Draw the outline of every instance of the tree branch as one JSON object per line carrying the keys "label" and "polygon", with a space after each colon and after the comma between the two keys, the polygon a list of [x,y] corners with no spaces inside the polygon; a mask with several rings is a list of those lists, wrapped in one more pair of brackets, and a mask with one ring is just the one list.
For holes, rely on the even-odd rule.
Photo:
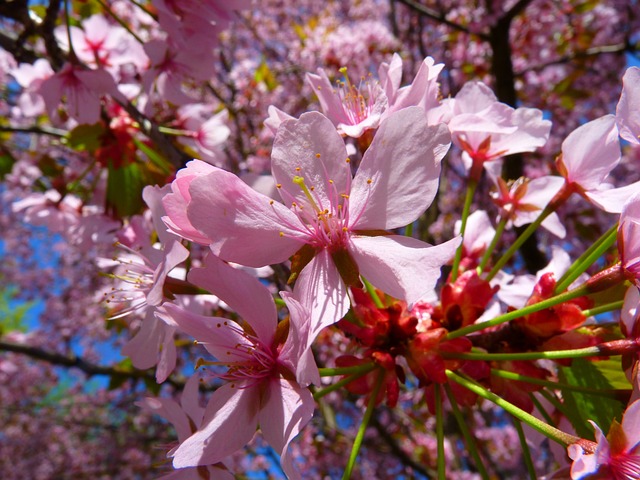
{"label": "tree branch", "polygon": [[466,27],[455,22],[448,20],[443,13],[431,9],[413,0],[396,0],[399,2],[409,7],[422,15],[459,31],[470,35],[474,35],[484,40],[488,40],[490,38],[485,33],[479,32],[473,32]]}
{"label": "tree branch", "polygon": [[[126,370],[116,367],[103,366],[94,364],[83,359],[77,356],[67,356],[54,352],[50,352],[37,347],[0,340],[0,350],[10,352],[22,354],[38,360],[46,361],[50,364],[72,368],[77,368],[90,376],[97,375],[104,375],[112,377],[125,377],[133,379],[151,380],[155,382],[155,376],[151,373],[147,371],[135,370]],[[186,382],[170,377],[165,382],[179,389],[184,387]]]}

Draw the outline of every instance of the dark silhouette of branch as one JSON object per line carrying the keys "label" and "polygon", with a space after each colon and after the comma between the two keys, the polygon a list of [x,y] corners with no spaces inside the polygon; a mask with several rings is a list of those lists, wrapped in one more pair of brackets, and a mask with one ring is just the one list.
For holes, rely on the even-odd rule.
{"label": "dark silhouette of branch", "polygon": [[611,45],[605,45],[593,47],[583,51],[574,52],[542,64],[532,66],[515,73],[516,76],[520,76],[531,71],[540,71],[550,66],[569,63],[575,60],[583,59],[591,57],[596,57],[602,54],[620,53],[627,52],[633,53],[636,50],[628,44],[622,43]]}
{"label": "dark silhouette of branch", "polygon": [[416,472],[428,478],[437,478],[437,472],[417,462],[398,445],[394,438],[389,435],[388,430],[378,420],[374,414],[370,420],[370,424],[374,427],[380,436],[380,437],[387,445],[395,456],[405,465],[409,466]]}
{"label": "dark silhouette of branch", "polygon": [[426,17],[448,26],[453,29],[470,35],[474,35],[484,40],[489,40],[488,36],[484,33],[471,31],[466,27],[455,22],[448,20],[444,14],[431,9],[413,0],[396,0]]}
{"label": "dark silhouette of branch", "polygon": [[[70,356],[44,350],[42,348],[0,340],[0,351],[4,351],[22,354],[30,357],[34,359],[45,361],[53,365],[79,369],[90,376],[99,375],[104,375],[112,377],[124,377],[134,379],[156,381],[154,375],[148,371],[136,370],[127,370],[116,367],[97,365],[74,355]],[[165,382],[179,389],[183,388],[186,382],[170,377]]]}

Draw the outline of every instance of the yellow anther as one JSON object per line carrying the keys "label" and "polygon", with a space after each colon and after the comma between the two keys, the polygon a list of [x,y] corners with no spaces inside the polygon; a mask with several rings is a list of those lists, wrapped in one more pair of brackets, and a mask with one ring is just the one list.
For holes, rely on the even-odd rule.
{"label": "yellow anther", "polygon": [[276,183],[276,188],[282,188],[282,184],[278,183],[277,185]]}
{"label": "yellow anther", "polygon": [[320,158],[321,156],[321,154],[319,153],[317,153],[315,154],[316,158]]}
{"label": "yellow anther", "polygon": [[342,227],[343,232],[347,232],[348,230],[348,228],[346,227]]}
{"label": "yellow anther", "polygon": [[295,169],[297,172],[301,171],[301,168],[300,167],[296,167]]}
{"label": "yellow anther", "polygon": [[332,184],[334,184],[334,181],[330,179],[329,178],[329,183]]}
{"label": "yellow anther", "polygon": [[310,191],[314,191],[315,189],[315,187],[313,186],[311,186],[309,187]]}
{"label": "yellow anther", "polygon": [[282,237],[284,237],[284,232],[279,232],[279,236]]}
{"label": "yellow anther", "polygon": [[346,159],[346,163],[350,163],[350,158],[347,157]]}
{"label": "yellow anther", "polygon": [[274,200],[270,200],[269,204],[272,205],[274,204]]}
{"label": "yellow anther", "polygon": [[371,184],[372,183],[372,179],[368,179],[367,182],[367,184]]}

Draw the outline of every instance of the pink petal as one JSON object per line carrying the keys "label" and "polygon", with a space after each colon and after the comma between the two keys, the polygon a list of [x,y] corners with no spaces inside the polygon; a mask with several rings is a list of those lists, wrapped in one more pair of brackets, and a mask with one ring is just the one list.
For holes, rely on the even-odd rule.
{"label": "pink petal", "polygon": [[300,228],[300,221],[290,210],[266,196],[254,191],[234,175],[219,168],[208,175],[194,179],[190,187],[191,200],[187,210],[188,217],[192,225],[212,240],[211,247],[212,251],[224,260],[236,262],[247,266],[258,267],[285,261],[302,246],[303,241],[290,237],[304,238],[303,234],[293,229]]}
{"label": "pink petal", "polygon": [[156,380],[159,384],[164,382],[173,371],[175,369],[177,358],[177,351],[174,339],[176,328],[168,325],[165,325],[160,339],[161,345],[158,362],[156,369]]}
{"label": "pink petal", "polygon": [[623,334],[628,337],[633,333],[637,319],[638,307],[640,304],[640,292],[636,285],[631,285],[627,290],[625,294],[623,307],[621,309],[621,329]]}
{"label": "pink petal", "polygon": [[603,210],[610,213],[620,213],[623,206],[636,192],[640,191],[640,182],[635,182],[635,183],[618,188],[604,189],[595,189],[586,191],[585,194],[592,203]]}
{"label": "pink petal", "polygon": [[272,172],[277,184],[281,184],[281,194],[286,205],[291,205],[293,200],[302,205],[308,205],[309,201],[299,185],[293,183],[293,178],[297,176],[303,177],[307,188],[312,189],[316,204],[322,211],[332,205],[331,198],[337,203],[339,194],[346,193],[351,174],[349,165],[346,161],[347,153],[344,142],[329,119],[318,112],[310,112],[302,115],[299,120],[292,120],[284,122],[276,135],[272,152]]}
{"label": "pink petal", "polygon": [[173,467],[179,468],[213,464],[221,461],[229,455],[244,447],[252,438],[256,430],[258,422],[259,396],[259,388],[234,388],[229,385],[224,385],[216,390],[212,395],[205,412],[202,426],[193,435],[183,442],[173,454]]}
{"label": "pink petal", "polygon": [[291,292],[280,292],[280,296],[285,302],[290,314],[290,322],[289,333],[278,357],[280,362],[288,367],[291,371],[296,373],[296,379],[298,383],[305,386],[313,383],[320,386],[320,378],[318,369],[310,346],[313,341],[311,337],[311,315],[307,308],[298,301]]}
{"label": "pink petal", "polygon": [[207,290],[217,296],[249,323],[261,341],[268,346],[272,344],[277,324],[277,313],[274,301],[268,289],[256,278],[244,271],[232,267],[210,253],[205,260],[204,268],[193,268],[188,275],[189,281]]}
{"label": "pink petal", "polygon": [[393,112],[412,106],[417,106],[423,108],[425,112],[439,105],[438,94],[439,96],[439,85],[437,81],[438,74],[443,70],[445,64],[435,64],[433,57],[426,57],[422,63],[411,85],[401,88],[398,92],[389,110]]}
{"label": "pink petal", "polygon": [[[193,422],[196,428],[201,425],[205,408],[201,407],[199,397],[200,375],[194,374],[189,378],[184,387],[181,395],[180,404],[182,408]],[[180,442],[187,438],[186,437],[184,438],[180,438]],[[191,432],[187,435],[188,437]]]}
{"label": "pink petal", "polygon": [[614,115],[606,115],[581,126],[568,135],[562,145],[562,161],[567,171],[567,181],[576,183],[586,190],[595,190],[602,182],[613,168],[619,163],[621,156],[618,134]]}
{"label": "pink petal", "polygon": [[616,111],[616,119],[620,131],[620,135],[623,139],[636,144],[640,143],[640,68],[635,67],[628,68],[623,77],[623,87],[621,95]]}
{"label": "pink petal", "polygon": [[363,237],[355,236],[351,238],[350,252],[358,265],[361,274],[376,287],[396,298],[407,301],[410,309],[412,304],[432,291],[441,274],[441,267],[449,261],[453,256],[462,239],[458,237],[437,246],[431,246],[416,239],[402,236],[393,235],[391,236]]}
{"label": "pink petal", "polygon": [[145,398],[137,404],[146,411],[153,413],[162,417],[173,425],[178,436],[179,441],[185,441],[192,433],[188,416],[183,410],[173,399],[165,398]]}
{"label": "pink petal", "polygon": [[211,240],[196,229],[189,220],[187,214],[187,208],[191,198],[189,191],[190,184],[194,179],[208,174],[215,170],[215,167],[205,162],[198,160],[193,160],[188,162],[185,168],[181,169],[177,172],[176,178],[171,185],[172,193],[167,194],[162,200],[166,215],[162,219],[170,231],[188,240],[201,244],[208,245]]}
{"label": "pink petal", "polygon": [[450,135],[445,125],[427,126],[424,111],[417,107],[410,107],[392,114],[381,124],[371,145],[366,152],[354,179],[349,199],[349,222],[351,228],[360,230],[375,229],[391,229],[404,226],[416,220],[432,202],[438,187],[441,161],[450,146]]}
{"label": "pink petal", "polygon": [[381,85],[387,97],[392,106],[400,86],[402,75],[402,58],[395,52],[390,63],[381,63],[381,64],[378,70],[378,76]]}
{"label": "pink petal", "polygon": [[640,400],[636,400],[628,406],[623,415],[621,425],[626,436],[627,444],[627,452],[640,443]]}
{"label": "pink petal", "polygon": [[240,354],[235,347],[239,345],[253,345],[244,335],[242,328],[235,321],[219,317],[213,317],[198,315],[182,309],[174,304],[166,303],[155,314],[160,318],[175,322],[180,330],[190,335],[203,345],[207,351],[220,361],[224,362],[245,361],[246,355]]}
{"label": "pink petal", "polygon": [[339,96],[336,92],[323,68],[317,68],[317,74],[306,73],[306,81],[311,87],[318,98],[323,113],[335,124],[344,123],[348,121],[344,111],[344,106]]}
{"label": "pink petal", "polygon": [[296,383],[280,378],[271,380],[263,398],[259,418],[260,428],[266,440],[281,456],[282,467],[289,479],[301,478],[299,473],[294,467],[287,448],[290,442],[311,419],[315,408],[315,402],[309,390],[301,387]]}
{"label": "pink petal", "polygon": [[157,364],[158,358],[158,350],[163,334],[163,330],[166,324],[153,316],[153,312],[149,310],[139,330],[135,336],[125,344],[121,350],[122,355],[128,356],[135,367],[142,370],[150,368]]}
{"label": "pink petal", "polygon": [[171,239],[169,243],[164,246],[164,257],[161,263],[159,264],[154,273],[154,283],[147,296],[147,303],[152,306],[156,306],[161,304],[164,298],[163,288],[167,275],[178,265],[188,258],[189,254],[188,249],[175,239]]}
{"label": "pink petal", "polygon": [[337,322],[346,314],[350,307],[349,299],[346,288],[330,255],[327,250],[321,250],[302,271],[295,285],[294,294],[299,301],[310,311],[311,321],[309,341],[311,343],[322,329]]}

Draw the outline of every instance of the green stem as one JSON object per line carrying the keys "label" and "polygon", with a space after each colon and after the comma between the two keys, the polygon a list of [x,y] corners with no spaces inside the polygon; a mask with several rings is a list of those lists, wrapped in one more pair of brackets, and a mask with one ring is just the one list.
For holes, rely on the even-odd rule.
{"label": "green stem", "polygon": [[405,227],[405,230],[404,235],[407,237],[412,237],[414,228],[414,223],[412,222]]}
{"label": "green stem", "polygon": [[[477,181],[469,178],[461,220],[460,235],[464,237],[467,222],[473,198],[477,185]],[[455,254],[451,276],[451,282],[455,282],[458,276],[458,272],[463,250],[463,243],[461,243]]]}
{"label": "green stem", "polygon": [[449,333],[445,339],[449,340],[507,322],[516,318],[522,317],[530,314],[562,303],[575,298],[586,295],[590,293],[589,289],[585,285],[575,289],[553,297],[535,304],[530,305],[525,307],[499,316],[491,320],[477,324],[473,324]]}
{"label": "green stem", "polygon": [[553,207],[548,205],[540,214],[525,230],[502,256],[494,266],[485,279],[489,281],[493,278],[511,258],[531,235],[535,232],[542,222],[554,211]]}
{"label": "green stem", "polygon": [[577,349],[555,351],[535,352],[505,353],[481,353],[475,352],[463,353],[447,352],[441,351],[442,358],[473,360],[496,361],[539,360],[544,359],[555,360],[559,359],[580,358],[603,356],[610,356],[612,353],[603,352],[596,346]]}
{"label": "green stem", "polygon": [[178,129],[170,128],[172,127],[159,126],[158,129],[161,132],[165,134],[177,136],[190,137],[194,137],[194,132],[186,130]]}
{"label": "green stem", "polygon": [[478,268],[478,274],[480,274],[485,268],[491,256],[494,251],[496,246],[500,239],[508,221],[507,217],[502,217],[500,221],[497,226],[493,239],[489,246],[486,250],[481,260],[480,264]]}
{"label": "green stem", "polygon": [[576,260],[565,274],[561,278],[556,285],[555,292],[556,294],[565,290],[603,254],[613,245],[617,238],[617,224],[612,227],[593,245],[580,257]]}
{"label": "green stem", "polygon": [[618,300],[620,301],[613,302],[590,309],[584,310],[582,312],[585,317],[593,316],[604,313],[621,309],[624,303],[624,300]]}
{"label": "green stem", "polygon": [[333,376],[348,375],[362,372],[366,373],[371,371],[377,366],[373,363],[366,363],[364,364],[351,366],[347,367],[325,368],[319,368],[320,376]]}
{"label": "green stem", "polygon": [[380,369],[375,385],[368,402],[366,410],[364,414],[363,419],[356,436],[349,459],[342,478],[344,480],[350,479],[360,447],[361,447],[365,432],[374,410],[379,392],[380,390],[386,373],[384,369]]}
{"label": "green stem", "polygon": [[439,383],[434,385],[436,420],[437,455],[437,464],[438,480],[446,480],[446,462],[444,446],[444,421],[442,399],[442,394]]}
{"label": "green stem", "polygon": [[531,480],[536,480],[537,476],[536,475],[535,470],[528,445],[524,433],[521,422],[515,419],[513,423],[516,429],[521,444],[523,457]]}
{"label": "green stem", "polygon": [[360,371],[362,372],[355,373],[348,376],[331,385],[328,386],[318,391],[313,394],[313,398],[317,401],[328,394],[339,389],[369,373],[369,371]]}
{"label": "green stem", "polygon": [[559,390],[579,392],[593,395],[616,398],[621,394],[627,393],[629,391],[612,389],[600,390],[557,382],[537,378],[519,374],[514,372],[491,368],[491,375],[510,380],[515,380]]}
{"label": "green stem", "polygon": [[464,438],[467,449],[473,458],[478,472],[483,480],[489,480],[489,476],[480,456],[474,439],[464,418],[449,384],[450,383],[444,383],[444,388],[450,403],[459,428]]}
{"label": "green stem", "polygon": [[556,423],[550,415],[546,410],[538,399],[537,396],[530,392],[529,397],[533,403],[535,407],[548,424],[553,426]]}
{"label": "green stem", "polygon": [[375,287],[363,277],[361,277],[363,283],[367,291],[377,308],[384,308],[384,305],[377,293]]}
{"label": "green stem", "polygon": [[580,438],[566,433],[549,425],[486,389],[480,385],[472,381],[449,370],[446,370],[446,374],[449,379],[459,384],[480,396],[499,406],[517,419],[527,423],[533,428],[549,438],[564,446],[576,443]]}

